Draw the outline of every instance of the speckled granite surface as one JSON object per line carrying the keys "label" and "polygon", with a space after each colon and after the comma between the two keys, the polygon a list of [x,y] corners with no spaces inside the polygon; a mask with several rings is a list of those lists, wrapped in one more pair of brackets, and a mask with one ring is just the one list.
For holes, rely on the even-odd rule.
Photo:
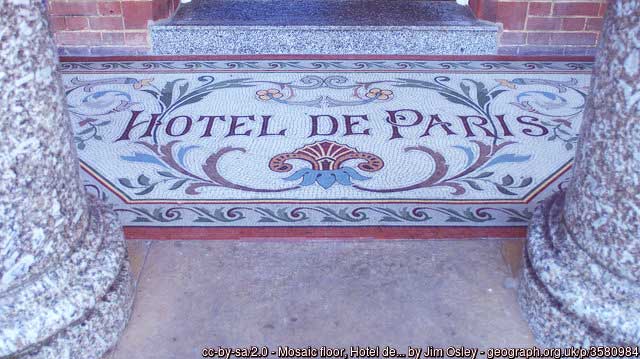
{"label": "speckled granite surface", "polygon": [[389,55],[416,54],[495,54],[497,50],[495,31],[476,30],[467,28],[433,27],[427,29],[415,27],[372,27],[367,29],[347,27],[288,27],[284,29],[269,27],[248,27],[236,28],[232,27],[166,26],[154,26],[151,32],[154,54],[339,54],[385,54]]}
{"label": "speckled granite surface", "polygon": [[563,223],[562,209],[565,203],[564,195],[559,195],[546,202],[544,207],[537,209],[530,229],[525,258],[522,285],[520,289],[520,301],[538,342],[553,347],[601,345],[627,345],[640,343],[638,318],[640,318],[640,287],[628,280],[617,276],[608,270],[607,266],[597,262],[568,236]]}
{"label": "speckled granite surface", "polygon": [[342,1],[298,0],[293,1],[255,0],[195,0],[181,6],[173,18],[151,27],[151,35],[154,53],[161,54],[394,54],[496,54],[498,25],[474,19],[469,8],[449,1],[401,0],[386,2],[375,0]]}
{"label": "speckled granite surface", "polygon": [[75,358],[98,358],[114,344],[129,316],[132,291],[127,271],[122,232],[113,211],[93,198],[88,199],[79,180],[77,156],[72,142],[70,125],[64,109],[64,94],[56,68],[57,63],[55,48],[47,28],[46,16],[38,0],[11,0],[3,2],[0,11],[4,30],[0,34],[0,86],[3,90],[0,95],[0,211],[0,357]]}
{"label": "speckled granite surface", "polygon": [[537,210],[530,228],[525,255],[525,268],[520,289],[520,303],[538,341],[547,346],[590,345],[640,345],[640,187],[640,48],[637,44],[640,27],[640,1],[612,1],[605,23],[603,37],[592,83],[592,96],[586,110],[575,165],[574,179],[565,195],[558,195]]}

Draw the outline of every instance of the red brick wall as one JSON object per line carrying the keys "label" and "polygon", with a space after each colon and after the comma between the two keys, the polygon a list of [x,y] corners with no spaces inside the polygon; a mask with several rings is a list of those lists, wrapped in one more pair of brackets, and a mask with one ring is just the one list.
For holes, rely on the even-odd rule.
{"label": "red brick wall", "polygon": [[471,5],[474,11],[479,18],[503,24],[503,30],[499,38],[499,53],[514,55],[555,55],[578,56],[595,54],[596,46],[602,24],[602,20],[606,7],[606,0],[474,0]]}
{"label": "red brick wall", "polygon": [[150,48],[148,37],[148,22],[169,17],[179,3],[179,0],[138,0],[134,1],[124,0],[49,0],[47,5],[52,30],[61,55],[102,55],[125,54],[141,54],[149,52]]}
{"label": "red brick wall", "polygon": [[[503,24],[503,29],[499,38],[499,53],[514,55],[565,55],[570,56],[593,55],[601,27],[607,0],[471,0],[470,5],[478,18]],[[178,5],[180,0],[49,0],[48,5],[51,24],[61,55],[92,55],[141,54],[149,52],[148,22],[169,17]]]}

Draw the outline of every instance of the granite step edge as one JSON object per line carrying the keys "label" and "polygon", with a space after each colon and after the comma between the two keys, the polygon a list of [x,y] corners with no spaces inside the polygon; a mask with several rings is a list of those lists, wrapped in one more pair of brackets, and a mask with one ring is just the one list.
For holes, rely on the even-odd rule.
{"label": "granite step edge", "polygon": [[239,31],[262,31],[266,30],[281,31],[352,31],[356,32],[377,31],[401,31],[405,30],[418,31],[432,31],[455,32],[473,31],[474,32],[499,32],[501,27],[497,24],[489,22],[483,22],[482,24],[466,25],[451,25],[445,24],[423,25],[405,25],[383,26],[371,26],[333,25],[329,26],[307,25],[284,26],[276,25],[179,25],[157,24],[150,26],[151,32],[166,31],[195,31],[220,30],[228,31],[232,30]]}
{"label": "granite step edge", "polygon": [[209,54],[249,54],[253,53],[272,54],[298,53],[303,54],[406,54],[489,55],[497,53],[498,27],[430,27],[396,26],[392,27],[314,26],[291,27],[271,26],[155,26],[150,29],[153,52],[160,55]]}

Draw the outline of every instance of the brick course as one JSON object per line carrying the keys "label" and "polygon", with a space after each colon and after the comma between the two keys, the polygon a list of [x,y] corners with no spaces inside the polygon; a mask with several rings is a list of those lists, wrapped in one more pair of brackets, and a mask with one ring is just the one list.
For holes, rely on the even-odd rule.
{"label": "brick course", "polygon": [[97,2],[87,1],[74,1],[70,2],[62,1],[50,1],[49,4],[49,11],[51,15],[98,15]]}
{"label": "brick course", "polygon": [[98,11],[100,15],[110,16],[117,15],[121,15],[122,13],[122,5],[120,1],[105,2],[103,1],[98,3]]}
{"label": "brick course", "polygon": [[123,32],[103,32],[102,35],[102,40],[103,45],[117,45],[121,46],[125,44],[125,33]]}
{"label": "brick course", "polygon": [[527,15],[528,3],[524,2],[498,2],[496,5],[496,21],[503,24],[504,29],[513,30],[523,30],[525,27]]}
{"label": "brick course", "polygon": [[558,55],[577,56],[594,55],[607,3],[606,0],[471,0],[471,6],[478,17],[490,21],[501,23],[503,27],[499,40],[499,53],[513,55]]}
{"label": "brick course", "polygon": [[90,24],[90,28],[94,30],[118,30],[123,29],[123,22],[121,16],[98,16],[94,17],[90,17],[89,20]]}
{"label": "brick course", "polygon": [[599,8],[600,4],[598,0],[598,2],[558,2],[554,3],[553,10],[553,16],[598,16]]}
{"label": "brick course", "polygon": [[153,19],[153,7],[151,1],[125,1],[121,4],[123,5],[124,27],[128,29],[146,29],[148,24],[149,20]]}
{"label": "brick course", "polygon": [[75,55],[142,54],[149,52],[148,27],[149,22],[169,17],[178,6],[180,0],[49,0],[47,4],[49,13],[49,18],[56,42],[62,55]]}
{"label": "brick course", "polygon": [[[499,53],[514,55],[561,55],[574,56],[594,54],[606,6],[606,0],[470,0],[470,6],[480,19],[501,23],[503,28],[499,38]],[[76,55],[107,54],[110,50],[114,53],[139,54],[149,52],[148,27],[150,22],[169,17],[178,6],[180,0],[48,0],[49,18],[61,54]]]}
{"label": "brick course", "polygon": [[64,30],[84,30],[89,29],[89,22],[87,17],[83,16],[64,16],[65,24]]}
{"label": "brick course", "polygon": [[[562,21],[562,30],[571,31],[581,31],[585,29],[586,18],[563,18]],[[599,28],[595,30],[599,31]]]}

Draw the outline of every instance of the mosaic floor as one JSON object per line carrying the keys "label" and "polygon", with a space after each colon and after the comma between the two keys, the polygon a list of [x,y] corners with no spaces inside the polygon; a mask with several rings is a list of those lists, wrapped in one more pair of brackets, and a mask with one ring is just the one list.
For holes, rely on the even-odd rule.
{"label": "mosaic floor", "polygon": [[566,184],[573,157],[592,66],[591,62],[535,61],[441,61],[426,59],[309,59],[280,57],[266,60],[223,58],[178,61],[170,59],[80,62],[66,61],[61,64],[77,147],[88,190],[112,203],[126,227],[219,228],[295,228],[330,227],[369,228],[403,227],[462,228],[524,228],[535,204]]}

